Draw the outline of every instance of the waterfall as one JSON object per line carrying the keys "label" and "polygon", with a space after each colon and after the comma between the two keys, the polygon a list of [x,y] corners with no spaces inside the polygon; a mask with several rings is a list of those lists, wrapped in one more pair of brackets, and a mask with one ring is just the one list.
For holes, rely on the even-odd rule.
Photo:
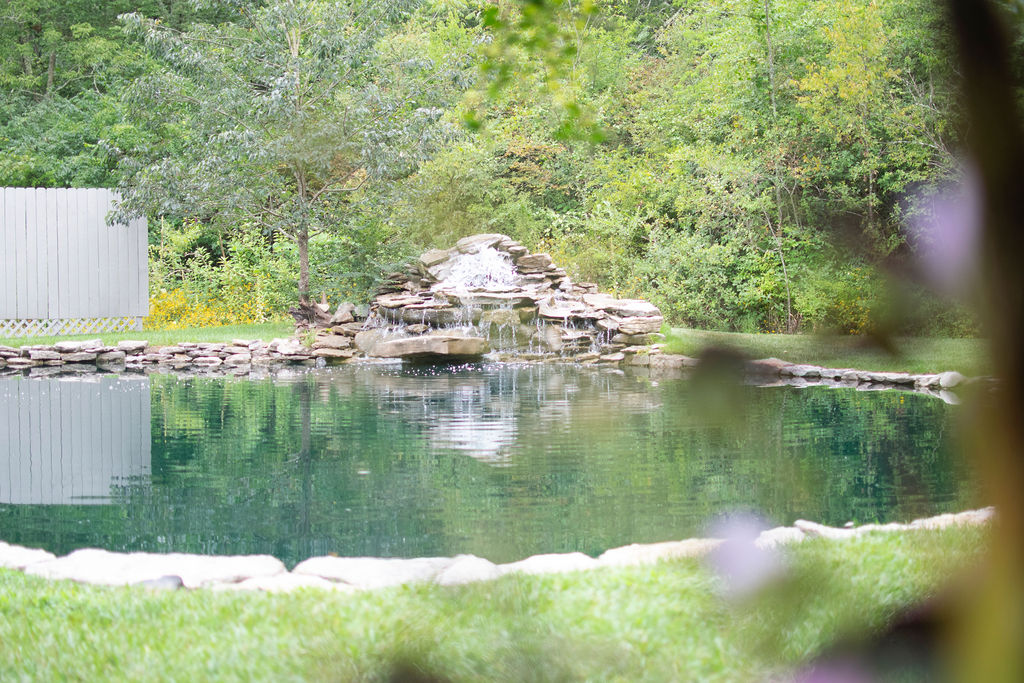
{"label": "waterfall", "polygon": [[461,254],[454,258],[449,275],[444,280],[442,284],[458,292],[467,292],[471,289],[487,289],[492,290],[518,287],[521,280],[508,254],[489,247],[472,254]]}
{"label": "waterfall", "polygon": [[[464,238],[449,250],[434,249],[424,253],[402,273],[395,274],[383,285],[366,328],[381,327],[381,338],[436,336],[473,341],[459,344],[479,344],[479,348],[490,349],[493,359],[544,360],[561,359],[578,362],[619,362],[623,356],[606,358],[635,342],[642,343],[661,327],[663,319],[655,306],[639,300],[621,300],[597,292],[596,284],[574,284],[546,253],[533,253],[507,236],[487,233]],[[400,347],[411,356],[418,352],[403,349],[434,349],[438,340],[424,339],[422,344],[410,343]],[[620,341],[611,341],[620,328],[624,333]]]}

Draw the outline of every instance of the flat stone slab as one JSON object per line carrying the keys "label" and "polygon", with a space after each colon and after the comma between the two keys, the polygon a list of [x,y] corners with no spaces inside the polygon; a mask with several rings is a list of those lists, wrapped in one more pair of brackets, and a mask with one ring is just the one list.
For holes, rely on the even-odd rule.
{"label": "flat stone slab", "polygon": [[317,576],[287,573],[270,576],[255,577],[235,583],[220,583],[211,585],[210,589],[218,591],[259,591],[275,593],[289,593],[298,590],[324,590],[336,592],[355,592],[356,588],[347,584],[333,582]]}
{"label": "flat stone slab", "polygon": [[[459,294],[443,292],[444,296],[448,297],[450,303],[461,306],[491,307],[496,306],[533,306],[535,297],[521,291],[506,292],[486,291],[484,292],[474,292],[466,294]],[[407,306],[406,309],[417,310],[418,306]]]}
{"label": "flat stone slab", "polygon": [[313,349],[325,348],[338,349],[347,349],[353,346],[353,337],[346,335],[329,334],[317,337],[313,345]]}
{"label": "flat stone slab", "polygon": [[623,334],[633,336],[637,335],[659,333],[664,321],[663,317],[658,314],[653,316],[624,318],[619,323],[619,331]]}
{"label": "flat stone slab", "polygon": [[519,561],[498,566],[503,574],[518,573],[537,575],[588,570],[601,566],[598,560],[579,552],[546,554],[535,555]]}
{"label": "flat stone slab", "polygon": [[96,364],[112,364],[123,363],[127,357],[127,352],[120,350],[106,352],[97,354],[96,359]]}
{"label": "flat stone slab", "polygon": [[0,541],[0,567],[10,569],[16,569],[20,570],[37,563],[55,559],[55,555],[44,550],[12,545]]}
{"label": "flat stone slab", "polygon": [[632,299],[617,299],[609,295],[600,293],[592,294],[583,294],[583,301],[589,306],[596,309],[602,310],[617,316],[628,317],[642,317],[661,316],[661,311],[654,305],[644,300]]}
{"label": "flat stone slab", "polygon": [[439,359],[448,358],[478,358],[489,350],[487,340],[481,337],[463,337],[443,335],[429,335],[379,342],[373,346],[370,355],[383,358]]}
{"label": "flat stone slab", "polygon": [[783,369],[793,364],[792,363],[773,357],[758,359],[745,363],[745,371],[750,374],[771,375],[779,375]]}
{"label": "flat stone slab", "polygon": [[298,575],[316,576],[330,581],[341,582],[360,588],[378,588],[414,582],[431,582],[444,570],[455,562],[455,558],[440,557],[407,559],[393,558],[347,557],[335,557],[323,556],[308,559],[296,566],[292,573]]}
{"label": "flat stone slab", "polygon": [[433,249],[423,253],[420,257],[419,262],[426,268],[430,268],[439,264],[447,260],[453,253],[449,250]]}
{"label": "flat stone slab", "polygon": [[450,565],[445,568],[435,577],[434,582],[444,586],[459,585],[480,581],[492,580],[500,577],[503,573],[499,566],[488,560],[472,555],[458,555]]}
{"label": "flat stone slab", "polygon": [[785,366],[780,369],[780,374],[784,376],[790,376],[804,378],[815,378],[821,376],[822,368],[814,365],[796,364]]}
{"label": "flat stone slab", "polygon": [[78,341],[58,341],[53,346],[54,350],[60,353],[72,353],[80,351],[87,347],[88,342]]}
{"label": "flat stone slab", "polygon": [[99,355],[95,352],[81,351],[74,351],[76,352],[62,353],[61,356],[61,360],[70,363],[83,363],[95,361]]}
{"label": "flat stone slab", "polygon": [[284,564],[276,558],[266,555],[238,556],[211,556],[175,553],[166,554],[148,553],[119,553],[90,548],[75,551],[66,556],[30,565],[26,568],[26,573],[52,579],[65,579],[84,583],[106,585],[130,585],[171,575],[178,575],[186,588],[194,588],[215,583],[239,582],[250,578],[276,575],[286,572]]}
{"label": "flat stone slab", "polygon": [[794,522],[794,527],[798,530],[802,532],[808,537],[818,537],[836,540],[854,538],[858,533],[855,528],[839,528],[833,527],[806,520],[799,519]]}
{"label": "flat stone slab", "polygon": [[421,304],[426,300],[421,296],[414,294],[388,294],[379,296],[376,301],[381,306],[388,308],[398,308],[407,306]]}
{"label": "flat stone slab", "polygon": [[644,544],[633,544],[608,550],[597,558],[599,563],[606,566],[631,566],[656,563],[663,560],[685,558],[702,557],[717,548],[723,541],[719,539],[709,539],[695,538],[686,540]]}
{"label": "flat stone slab", "polygon": [[674,369],[688,367],[696,367],[699,363],[698,359],[678,354],[659,354],[651,357],[649,364],[651,368],[658,369]]}
{"label": "flat stone slab", "polygon": [[492,233],[482,233],[462,238],[456,242],[455,249],[461,253],[475,253],[483,249],[496,246],[503,242],[510,242],[514,244],[507,235]]}
{"label": "flat stone slab", "polygon": [[575,317],[587,313],[590,309],[583,303],[576,301],[556,301],[549,299],[538,302],[538,313],[541,317],[549,319],[565,319]]}
{"label": "flat stone slab", "polygon": [[316,358],[339,359],[345,359],[352,358],[355,354],[355,350],[351,349],[340,349],[324,347],[315,349],[312,352],[312,356]]}
{"label": "flat stone slab", "polygon": [[126,353],[127,354],[132,355],[144,352],[148,346],[149,342],[142,340],[124,340],[117,342],[116,347],[117,349]]}
{"label": "flat stone slab", "polygon": [[553,261],[549,254],[545,253],[536,253],[522,256],[516,259],[515,263],[517,267],[522,269],[539,270],[547,269],[553,267]]}
{"label": "flat stone slab", "polygon": [[296,339],[276,339],[271,342],[271,348],[284,355],[304,355],[308,353],[309,349]]}
{"label": "flat stone slab", "polygon": [[962,383],[966,378],[958,372],[954,371],[948,371],[938,375],[939,386],[943,389],[950,389]]}
{"label": "flat stone slab", "polygon": [[952,513],[947,513],[920,519],[907,523],[867,524],[850,528],[838,528],[803,520],[794,521],[794,527],[802,532],[808,537],[819,537],[837,540],[852,538],[874,532],[887,532],[929,529],[939,529],[955,526],[978,526],[986,524],[995,517],[995,508],[988,507],[983,509]]}
{"label": "flat stone slab", "polygon": [[958,513],[949,513],[927,518],[919,519],[907,524],[910,529],[931,529],[944,528],[950,526],[978,526],[986,524],[993,520],[996,514],[995,507],[987,507],[976,510],[971,510]]}
{"label": "flat stone slab", "polygon": [[794,527],[778,527],[760,532],[754,543],[755,547],[762,550],[772,550],[787,544],[802,542],[806,537],[803,531]]}

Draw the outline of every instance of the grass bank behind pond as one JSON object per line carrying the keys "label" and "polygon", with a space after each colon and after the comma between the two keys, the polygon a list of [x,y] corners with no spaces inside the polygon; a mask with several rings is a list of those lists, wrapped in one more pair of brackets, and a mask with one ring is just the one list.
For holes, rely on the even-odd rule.
{"label": "grass bank behind pond", "polygon": [[101,339],[104,344],[111,345],[123,340],[147,340],[154,346],[171,345],[180,341],[195,342],[229,342],[235,339],[261,340],[266,341],[276,337],[288,337],[294,333],[294,325],[290,322],[277,322],[260,324],[150,331],[135,331],[81,335],[14,338],[0,338],[0,344],[15,347],[31,345],[51,345],[59,341],[70,341],[94,339]]}
{"label": "grass bank behind pond", "polygon": [[496,581],[449,588],[427,585],[345,594],[307,590],[287,595],[191,591],[151,593],[139,588],[104,588],[43,580],[0,569],[0,680],[440,680],[463,681],[522,680],[691,680],[714,681],[759,680],[801,665],[840,638],[874,632],[898,612],[933,595],[953,575],[979,561],[989,536],[985,528],[954,529],[871,535],[844,542],[809,541],[788,550],[788,576],[760,599],[733,604],[717,596],[718,580],[696,561],[667,562],[654,566],[537,577],[512,575]]}
{"label": "grass bank behind pond", "polygon": [[667,336],[666,352],[693,355],[710,346],[724,346],[738,350],[752,358],[776,357],[790,362],[811,364],[832,368],[852,368],[868,371],[901,371],[919,374],[956,370],[967,376],[991,374],[986,340],[955,338],[922,338],[900,337],[891,339],[892,351],[881,348],[867,337],[851,336],[752,334],[717,332],[673,327]]}

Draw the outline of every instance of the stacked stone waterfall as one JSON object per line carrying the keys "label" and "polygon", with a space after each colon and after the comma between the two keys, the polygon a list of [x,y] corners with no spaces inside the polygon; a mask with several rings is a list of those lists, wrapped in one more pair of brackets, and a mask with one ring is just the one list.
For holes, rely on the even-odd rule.
{"label": "stacked stone waterfall", "polygon": [[596,284],[572,282],[565,271],[555,265],[547,253],[534,253],[504,234],[480,234],[460,239],[452,249],[427,251],[404,271],[391,274],[372,303],[365,329],[355,336],[355,344],[366,356],[428,359],[436,357],[474,358],[489,352],[494,360],[568,360],[587,363],[620,363],[632,354],[649,351],[649,345],[661,340],[662,316],[658,308],[643,300],[619,299],[598,292]]}

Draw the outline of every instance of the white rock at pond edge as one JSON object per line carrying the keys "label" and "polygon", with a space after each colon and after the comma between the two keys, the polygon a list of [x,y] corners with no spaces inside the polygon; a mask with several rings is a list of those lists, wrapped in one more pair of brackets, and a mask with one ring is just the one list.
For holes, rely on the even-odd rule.
{"label": "white rock at pond edge", "polygon": [[347,584],[334,582],[315,576],[290,573],[277,574],[279,575],[255,577],[235,583],[219,583],[209,586],[212,590],[221,591],[258,591],[278,593],[312,589],[339,592],[355,592],[356,588]]}
{"label": "white rock at pond edge", "polygon": [[338,581],[362,588],[377,588],[414,582],[431,581],[442,571],[455,562],[454,558],[441,557],[404,559],[397,558],[349,557],[337,557],[323,556],[308,559],[297,565],[293,570],[294,574],[317,576],[332,581]]}
{"label": "white rock at pond edge", "polygon": [[701,557],[712,551],[723,542],[719,539],[694,538],[685,540],[645,544],[633,544],[608,550],[597,558],[600,564],[606,566],[628,566],[654,563],[662,560],[695,557]]}
{"label": "white rock at pond edge", "polygon": [[11,545],[0,541],[0,567],[10,569],[24,569],[29,566],[37,563],[50,560],[55,559],[55,555],[44,550],[24,547],[16,545]]}
{"label": "white rock at pond edge", "polygon": [[580,552],[548,554],[535,555],[516,562],[499,565],[499,569],[505,574],[516,572],[534,575],[568,572],[593,569],[601,565],[597,560]]}
{"label": "white rock at pond edge", "polygon": [[209,584],[235,582],[255,577],[277,575],[286,571],[282,561],[267,555],[237,556],[213,556],[173,553],[168,554],[146,553],[117,553],[99,549],[88,548],[75,551],[66,556],[30,565],[26,570],[27,573],[51,579],[67,579],[85,583],[108,585],[128,585],[169,575],[178,575],[187,589]]}
{"label": "white rock at pond edge", "polygon": [[457,585],[480,581],[492,580],[498,578],[502,575],[501,569],[491,561],[472,555],[459,555],[454,558],[454,562],[440,572],[434,579],[435,583],[446,586]]}
{"label": "white rock at pond edge", "polygon": [[804,532],[795,527],[777,527],[760,532],[754,543],[755,547],[764,550],[774,549],[782,545],[801,542],[806,538]]}
{"label": "white rock at pond edge", "polygon": [[950,389],[962,383],[966,378],[961,373],[954,371],[949,371],[939,374],[938,379],[939,386],[943,389]]}

